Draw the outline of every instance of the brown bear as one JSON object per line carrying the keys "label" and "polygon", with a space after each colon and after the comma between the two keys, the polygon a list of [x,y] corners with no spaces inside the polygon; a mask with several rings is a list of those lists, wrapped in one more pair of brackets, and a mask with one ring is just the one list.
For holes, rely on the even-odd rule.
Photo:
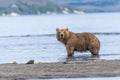
{"label": "brown bear", "polygon": [[56,34],[57,40],[61,42],[66,46],[68,58],[73,58],[74,54],[74,51],[80,51],[81,52],[90,51],[93,56],[99,56],[100,44],[100,42],[96,36],[91,33],[87,32],[81,33],[74,33],[70,31],[67,29],[58,29],[57,27],[56,32]]}

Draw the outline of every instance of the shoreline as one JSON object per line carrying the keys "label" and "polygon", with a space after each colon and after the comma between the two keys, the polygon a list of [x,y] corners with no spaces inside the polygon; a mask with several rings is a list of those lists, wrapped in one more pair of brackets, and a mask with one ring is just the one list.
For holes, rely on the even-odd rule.
{"label": "shoreline", "polygon": [[4,64],[0,64],[0,78],[3,79],[7,79],[5,78],[10,79],[41,79],[58,78],[81,78],[98,77],[115,77],[120,76],[120,60],[95,60],[91,61],[87,61],[75,62],[70,62],[66,63],[62,62],[44,63],[32,64],[14,64],[10,63]]}

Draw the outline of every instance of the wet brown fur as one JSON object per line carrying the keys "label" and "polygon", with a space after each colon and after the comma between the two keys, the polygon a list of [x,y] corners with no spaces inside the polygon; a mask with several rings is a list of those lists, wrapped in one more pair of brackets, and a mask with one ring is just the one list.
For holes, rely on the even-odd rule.
{"label": "wet brown fur", "polygon": [[[78,33],[76,34],[72,32],[67,29],[56,29],[56,35],[57,39],[65,45],[67,50],[68,56],[69,58],[73,58],[74,54],[74,51],[80,51],[81,52],[90,51],[93,56],[99,56],[100,42],[96,36],[91,33],[86,32],[82,33]],[[64,33],[64,38],[61,39],[59,36],[59,33],[62,32]]]}

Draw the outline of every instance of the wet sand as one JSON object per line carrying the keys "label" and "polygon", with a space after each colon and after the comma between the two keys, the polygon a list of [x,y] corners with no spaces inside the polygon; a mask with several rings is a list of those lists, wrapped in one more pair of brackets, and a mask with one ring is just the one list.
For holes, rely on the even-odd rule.
{"label": "wet sand", "polygon": [[7,79],[13,79],[11,80],[20,79],[36,79],[53,78],[71,78],[88,77],[111,77],[120,76],[120,60],[96,60],[92,61],[88,61],[74,62],[68,62],[67,64],[62,62],[48,63],[29,64],[0,64],[0,79],[4,80]]}

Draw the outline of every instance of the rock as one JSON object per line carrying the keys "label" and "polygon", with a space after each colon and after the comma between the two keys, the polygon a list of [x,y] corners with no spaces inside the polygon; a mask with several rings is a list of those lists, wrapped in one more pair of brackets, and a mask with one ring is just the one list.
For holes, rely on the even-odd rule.
{"label": "rock", "polygon": [[17,64],[17,62],[15,61],[13,61],[13,64]]}
{"label": "rock", "polygon": [[35,61],[34,60],[30,60],[25,64],[34,64]]}

